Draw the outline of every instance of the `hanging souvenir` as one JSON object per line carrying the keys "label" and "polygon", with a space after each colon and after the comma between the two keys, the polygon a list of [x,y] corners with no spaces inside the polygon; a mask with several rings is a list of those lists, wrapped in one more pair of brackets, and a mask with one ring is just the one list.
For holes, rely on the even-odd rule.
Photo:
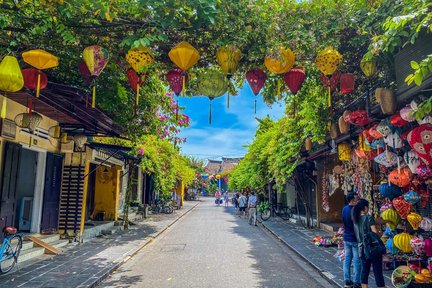
{"label": "hanging souvenir", "polygon": [[379,187],[379,191],[382,196],[391,200],[392,201],[393,199],[398,197],[402,195],[402,190],[398,186],[384,182],[385,183],[380,184]]}
{"label": "hanging souvenir", "polygon": [[[132,90],[136,92],[136,94],[134,104],[134,116],[136,115],[139,102],[140,87],[142,87],[147,80],[148,76],[148,74],[140,75],[132,68],[128,68],[126,71],[127,79],[128,77],[128,82]],[[144,76],[144,81],[143,79]]]}
{"label": "hanging souvenir", "polygon": [[424,230],[425,231],[432,231],[432,221],[431,219],[427,217],[423,217],[422,221],[420,225],[420,228]]}
{"label": "hanging souvenir", "polygon": [[95,80],[101,73],[108,63],[109,55],[107,50],[97,45],[95,45],[86,47],[83,51],[83,59],[86,64],[92,78],[92,108],[96,108],[96,84]]}
{"label": "hanging souvenir", "polygon": [[420,167],[421,161],[419,157],[415,151],[411,150],[406,152],[405,153],[403,157],[405,162],[408,166],[410,169],[412,173],[417,173],[416,170],[419,165]]}
{"label": "hanging souvenir", "polygon": [[[176,96],[180,95],[183,89],[183,76],[185,72],[178,68],[173,68],[175,69],[172,69],[167,73],[166,78],[169,84],[172,91],[174,92]],[[188,82],[188,76],[186,72],[186,82]]]}
{"label": "hanging souvenir", "polygon": [[127,62],[129,63],[136,73],[139,73],[146,72],[145,70],[151,65],[154,63],[154,57],[152,53],[148,47],[142,46],[137,47],[139,48],[130,49],[127,53],[125,57]]}
{"label": "hanging souvenir", "polygon": [[87,65],[84,60],[78,64],[78,68],[83,79],[86,84],[90,85],[92,81],[92,77],[88,68]]}
{"label": "hanging souvenir", "polygon": [[[216,54],[216,58],[219,65],[229,81],[236,70],[240,60],[241,56],[241,51],[233,45],[225,45],[227,46],[219,47]],[[229,88],[228,90],[227,105],[229,109],[230,103],[230,97]]]}
{"label": "hanging souvenir", "polygon": [[348,143],[342,143],[338,144],[338,154],[339,160],[344,161],[349,161],[351,158],[351,151],[350,147]]}
{"label": "hanging souvenir", "polygon": [[[271,73],[278,74],[283,74],[289,71],[293,66],[295,62],[295,55],[292,50],[288,48],[281,47],[278,49],[274,49],[269,55],[265,56],[264,63],[266,67]],[[278,99],[281,99],[281,87],[282,83],[281,79],[278,79],[277,90]]]}
{"label": "hanging souvenir", "polygon": [[381,89],[379,97],[379,101],[383,114],[390,115],[394,114],[396,110],[397,106],[397,103],[396,98],[392,90],[388,89]]}
{"label": "hanging souvenir", "polygon": [[360,63],[360,67],[362,71],[365,75],[368,78],[374,75],[377,71],[377,62],[374,60],[366,60],[362,59]]}
{"label": "hanging souvenir", "polygon": [[[333,47],[329,46],[319,52],[315,60],[315,64],[324,76],[329,76],[335,73],[338,67],[342,61],[342,55],[336,50]],[[328,106],[331,107],[331,85],[324,84],[328,89]],[[340,74],[337,78],[339,81]],[[338,80],[335,84],[337,85]]]}
{"label": "hanging souvenir", "polygon": [[392,132],[390,128],[385,122],[385,120],[381,120],[376,129],[383,137],[387,136]]}
{"label": "hanging souvenir", "polygon": [[329,175],[328,173],[324,173],[322,181],[322,208],[325,212],[329,212],[330,210],[329,193],[330,185],[328,177]]}
{"label": "hanging souvenir", "polygon": [[400,221],[400,218],[396,211],[393,209],[390,208],[382,212],[381,216],[383,220],[387,222],[387,226],[393,231],[395,230]]}
{"label": "hanging souvenir", "polygon": [[390,124],[393,126],[398,127],[402,127],[409,123],[403,119],[400,114],[395,114],[390,117]]}
{"label": "hanging souvenir", "polygon": [[393,166],[397,164],[398,158],[398,156],[394,153],[387,150],[385,151],[374,158],[374,161],[381,165],[382,165],[388,168]]}
{"label": "hanging souvenir", "polygon": [[428,165],[432,165],[432,126],[431,124],[423,124],[416,128],[415,128],[409,133],[407,138],[409,143],[412,148],[424,162]]}
{"label": "hanging souvenir", "polygon": [[257,102],[256,97],[260,92],[264,85],[266,80],[267,80],[267,76],[265,72],[258,68],[254,68],[256,69],[249,70],[246,74],[246,78],[248,83],[251,88],[253,93],[255,96],[254,107],[254,111],[256,115],[256,104]]}
{"label": "hanging souvenir", "polygon": [[284,80],[292,94],[293,94],[293,102],[294,116],[296,113],[296,95],[299,90],[301,87],[305,79],[305,71],[301,69],[295,68],[294,68],[284,74]]}
{"label": "hanging souvenir", "polygon": [[[30,65],[36,68],[38,72],[42,72],[39,70],[42,70],[56,67],[59,65],[58,58],[50,53],[43,50],[38,49],[34,50],[30,50],[22,53],[22,57],[25,62]],[[40,93],[41,85],[41,74],[38,74],[36,88],[36,97],[39,97]]]}
{"label": "hanging souvenir", "polygon": [[410,244],[413,249],[415,253],[415,254],[419,255],[419,256],[424,254],[425,252],[425,244],[422,236],[416,236],[411,239]]}
{"label": "hanging souvenir", "polygon": [[345,134],[349,133],[350,125],[349,123],[345,122],[344,117],[342,116],[341,117],[340,116],[338,120],[339,132],[340,130],[341,134]]}
{"label": "hanging souvenir", "polygon": [[422,218],[418,213],[412,212],[410,213],[409,213],[407,217],[407,221],[409,222],[411,226],[414,230],[418,230],[419,227],[421,223],[422,219]]}
{"label": "hanging souvenir", "polygon": [[399,216],[403,219],[406,219],[410,211],[411,211],[412,205],[407,202],[404,198],[403,195],[392,200],[393,205],[394,209],[398,212]]}
{"label": "hanging souvenir", "polygon": [[404,232],[394,236],[393,241],[394,241],[394,245],[402,251],[406,253],[408,253],[412,251],[413,249],[410,244],[410,242],[413,238],[413,236],[405,232]]}
{"label": "hanging souvenir", "polygon": [[421,196],[416,192],[412,190],[409,191],[403,195],[405,200],[412,205],[414,205],[421,201]]}
{"label": "hanging souvenir", "polygon": [[368,118],[366,110],[357,110],[352,112],[348,115],[347,116],[345,120],[346,121],[351,124],[358,126],[364,126],[370,123],[371,121],[372,120]]}
{"label": "hanging souvenir", "polygon": [[[24,80],[24,87],[30,90],[38,91],[36,90],[39,89],[39,91],[43,89],[47,86],[48,80],[46,74],[34,68],[30,68],[26,69],[23,69],[22,72]],[[30,114],[32,113],[32,109],[33,105],[32,96],[30,95],[28,103],[29,113]]]}
{"label": "hanging souvenir", "polygon": [[354,74],[350,73],[342,73],[340,77],[340,90],[341,94],[349,94],[355,91],[355,81]]}
{"label": "hanging souvenir", "polygon": [[[22,89],[24,82],[23,76],[17,60],[14,56],[5,56],[0,63],[0,91],[7,92],[16,92]],[[2,107],[0,115],[2,119],[6,119],[7,100],[6,95],[3,95]]]}
{"label": "hanging souvenir", "polygon": [[330,92],[334,92],[335,91],[340,80],[341,74],[341,72],[340,71],[336,71],[333,75],[329,76],[324,75],[326,74],[321,73],[320,75],[320,79],[322,83],[326,88],[330,89]]}
{"label": "hanging souvenir", "polygon": [[377,130],[378,124],[376,124],[371,127],[370,127],[368,131],[369,135],[370,135],[375,139],[379,139],[383,138],[383,135],[379,132]]}
{"label": "hanging souvenir", "polygon": [[400,110],[400,113],[399,113],[402,119],[408,122],[412,122],[416,120],[415,119],[413,115],[414,113],[412,112],[414,112],[410,105],[408,105],[406,106]]}
{"label": "hanging souvenir", "polygon": [[[200,57],[198,50],[187,42],[183,41],[170,50],[168,55],[172,62],[178,67],[185,72],[197,63]],[[183,94],[186,88],[186,76],[187,75],[183,74]]]}
{"label": "hanging souvenir", "polygon": [[405,166],[405,167],[399,169],[399,168],[396,169],[391,172],[390,171],[389,177],[388,175],[390,181],[394,184],[400,187],[404,187],[410,184],[411,178],[412,180],[413,175],[409,167]]}
{"label": "hanging souvenir", "polygon": [[426,180],[431,177],[432,177],[432,171],[431,167],[427,165],[421,164],[416,169],[415,173],[422,179]]}
{"label": "hanging souvenir", "polygon": [[400,137],[398,133],[394,132],[396,133],[391,133],[386,136],[384,136],[384,142],[389,146],[393,148],[398,149],[402,148],[403,144],[402,138]]}
{"label": "hanging souvenir", "polygon": [[390,201],[389,203],[387,203],[383,204],[380,208],[380,211],[381,213],[389,209],[393,209],[393,207]]}

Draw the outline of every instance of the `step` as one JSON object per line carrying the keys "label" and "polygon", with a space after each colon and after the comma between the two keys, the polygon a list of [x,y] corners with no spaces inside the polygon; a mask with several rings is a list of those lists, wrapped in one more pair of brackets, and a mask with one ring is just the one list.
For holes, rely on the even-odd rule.
{"label": "step", "polygon": [[31,241],[27,240],[23,240],[22,245],[21,252],[31,249],[34,247],[34,243]]}
{"label": "step", "polygon": [[60,238],[60,234],[34,234],[30,236],[32,236],[37,238],[41,240],[46,243],[51,243],[59,240]]}
{"label": "step", "polygon": [[23,262],[39,257],[45,254],[45,249],[41,247],[33,247],[33,248],[23,251],[21,251],[18,259],[19,263],[22,262]]}
{"label": "step", "polygon": [[57,240],[59,241],[52,242],[51,245],[61,250],[65,250],[63,249],[61,249],[69,245],[69,240]]}

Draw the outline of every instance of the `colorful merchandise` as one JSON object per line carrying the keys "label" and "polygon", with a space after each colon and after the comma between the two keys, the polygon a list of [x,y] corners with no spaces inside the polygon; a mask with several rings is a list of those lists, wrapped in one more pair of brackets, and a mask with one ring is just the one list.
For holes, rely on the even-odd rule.
{"label": "colorful merchandise", "polygon": [[407,220],[410,224],[414,230],[418,230],[419,227],[421,223],[422,219],[422,218],[418,213],[412,212],[408,214],[407,219]]}
{"label": "colorful merchandise", "polygon": [[412,205],[414,205],[421,201],[421,197],[418,193],[413,190],[410,190],[410,191],[406,193],[403,195],[406,201]]}
{"label": "colorful merchandise", "polygon": [[409,143],[412,148],[424,162],[428,165],[432,165],[432,137],[432,124],[423,124],[416,128],[415,128],[409,133],[407,138]]}
{"label": "colorful merchandise", "polygon": [[412,205],[405,200],[403,196],[401,196],[392,200],[393,206],[399,215],[402,219],[406,219],[412,208]]}
{"label": "colorful merchandise", "polygon": [[412,251],[413,251],[413,248],[411,246],[410,242],[413,238],[413,236],[405,232],[404,232],[394,236],[393,241],[394,245],[403,252],[408,253]]}
{"label": "colorful merchandise", "polygon": [[390,173],[388,177],[390,181],[391,182],[396,185],[400,187],[404,187],[410,184],[411,178],[412,180],[413,175],[409,167],[405,166],[405,167],[398,169],[396,169],[391,172]]}
{"label": "colorful merchandise", "polygon": [[400,217],[399,216],[396,212],[395,210],[390,208],[391,209],[387,209],[383,212],[382,212],[381,216],[384,221],[387,221],[387,225],[390,230],[394,231],[400,221]]}

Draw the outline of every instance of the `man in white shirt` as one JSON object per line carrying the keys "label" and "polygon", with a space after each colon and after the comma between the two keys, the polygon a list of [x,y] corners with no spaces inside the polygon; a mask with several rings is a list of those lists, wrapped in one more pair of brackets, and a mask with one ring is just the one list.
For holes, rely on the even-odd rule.
{"label": "man in white shirt", "polygon": [[257,197],[255,196],[255,192],[252,191],[250,197],[249,195],[248,203],[249,217],[248,221],[250,225],[255,225],[256,227],[256,213],[257,201]]}

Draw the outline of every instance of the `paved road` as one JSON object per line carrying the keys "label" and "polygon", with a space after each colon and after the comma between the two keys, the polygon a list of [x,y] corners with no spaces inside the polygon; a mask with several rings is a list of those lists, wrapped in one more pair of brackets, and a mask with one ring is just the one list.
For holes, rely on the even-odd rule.
{"label": "paved road", "polygon": [[233,208],[216,207],[211,198],[203,198],[203,202],[182,219],[166,231],[152,243],[147,246],[102,283],[101,287],[216,287],[243,287],[247,288],[256,287],[285,287],[296,288],[333,287],[316,272],[271,236],[258,227],[248,225],[246,219],[241,219],[233,213]]}

